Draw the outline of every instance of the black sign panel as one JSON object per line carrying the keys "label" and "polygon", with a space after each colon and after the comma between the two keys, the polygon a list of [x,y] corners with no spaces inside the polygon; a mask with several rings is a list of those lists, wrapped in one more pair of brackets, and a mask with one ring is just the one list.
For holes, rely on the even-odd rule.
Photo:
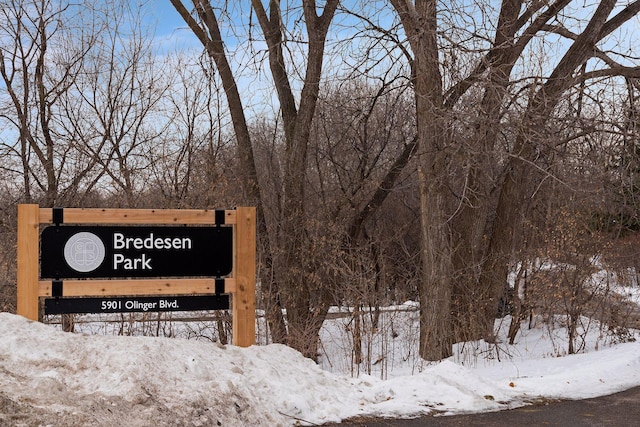
{"label": "black sign panel", "polygon": [[206,296],[185,296],[153,297],[128,297],[124,298],[114,297],[88,298],[45,298],[44,310],[46,315],[65,314],[106,313],[147,312],[218,310],[229,309],[229,295],[208,295]]}
{"label": "black sign panel", "polygon": [[85,278],[193,277],[198,276],[219,277],[231,274],[233,258],[233,231],[231,227],[201,227],[99,226],[52,226],[44,229],[41,238],[41,277],[54,279]]}

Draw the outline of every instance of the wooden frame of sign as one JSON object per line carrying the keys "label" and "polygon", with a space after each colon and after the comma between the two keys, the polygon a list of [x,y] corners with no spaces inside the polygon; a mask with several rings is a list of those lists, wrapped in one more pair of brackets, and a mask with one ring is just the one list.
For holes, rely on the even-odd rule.
{"label": "wooden frame of sign", "polygon": [[[153,295],[213,295],[223,279],[225,293],[231,294],[233,340],[234,345],[245,347],[255,344],[256,211],[255,207],[239,207],[233,210],[182,210],[71,208],[64,208],[64,224],[125,225],[207,225],[218,224],[223,213],[224,225],[233,225],[233,267],[231,275],[222,279],[211,278],[199,278],[72,280],[64,280],[64,297],[132,296]],[[42,208],[35,204],[19,204],[18,209],[17,252],[17,314],[32,320],[38,321],[38,297],[54,297],[54,280],[41,280],[39,268],[40,226],[55,224],[56,209]]]}

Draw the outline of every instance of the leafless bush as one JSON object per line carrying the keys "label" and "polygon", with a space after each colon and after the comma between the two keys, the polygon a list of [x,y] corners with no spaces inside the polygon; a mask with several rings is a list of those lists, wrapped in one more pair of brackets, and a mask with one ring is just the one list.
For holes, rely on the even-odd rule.
{"label": "leafless bush", "polygon": [[[74,331],[78,333],[108,335],[172,337],[191,339],[205,340],[227,344],[231,342],[231,332],[232,328],[231,315],[227,309],[213,312],[197,312],[135,313],[74,315]],[[44,316],[44,322],[62,327],[62,316],[58,315]]]}
{"label": "leafless bush", "polygon": [[614,290],[614,286],[621,284],[624,276],[614,274],[614,267],[606,264],[605,259],[602,254],[610,244],[607,236],[590,229],[588,222],[581,212],[565,207],[556,212],[555,221],[549,228],[543,245],[538,248],[533,259],[521,265],[516,282],[516,309],[510,334],[512,342],[520,322],[528,317],[530,324],[534,321],[534,317],[552,325],[556,324],[558,316],[563,319],[562,326],[567,328],[568,338],[568,353],[572,354],[580,351],[584,348],[586,335],[593,326],[592,320],[597,320],[606,333],[622,336],[628,331],[631,309]]}

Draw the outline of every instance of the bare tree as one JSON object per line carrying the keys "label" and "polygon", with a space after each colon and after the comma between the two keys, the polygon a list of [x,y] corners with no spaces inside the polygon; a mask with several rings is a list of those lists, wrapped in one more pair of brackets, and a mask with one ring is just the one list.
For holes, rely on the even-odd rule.
{"label": "bare tree", "polygon": [[385,254],[392,242],[402,238],[404,234],[390,229],[386,216],[400,215],[402,208],[384,202],[397,191],[397,183],[407,179],[406,167],[415,148],[415,128],[411,119],[412,101],[406,95],[407,85],[395,78],[368,81],[363,78],[346,78],[342,83],[325,85],[314,120],[310,139],[307,204],[308,238],[316,254],[313,269],[323,280],[322,287],[333,303],[354,306],[354,355],[357,363],[361,353],[357,346],[361,312],[359,307],[366,306],[375,325],[381,303],[386,300],[389,274]]}
{"label": "bare tree", "polygon": [[[147,121],[163,91],[157,80],[158,72],[151,55],[149,35],[143,33],[138,10],[130,10],[126,1],[99,5],[85,3],[82,7],[44,0],[35,2],[15,1],[3,8],[2,41],[0,72],[7,92],[3,102],[2,117],[7,125],[5,149],[20,159],[25,201],[38,200],[44,207],[73,202],[80,203],[85,194],[91,194],[98,182],[106,189],[104,176],[108,176],[126,192],[130,206],[135,199],[132,171],[140,167],[129,164],[141,158],[138,154],[141,144],[149,142],[158,132]],[[9,142],[15,136],[15,143]]]}
{"label": "bare tree", "polygon": [[[220,89],[214,75],[214,69],[207,58],[192,58],[186,55],[178,55],[171,63],[175,78],[171,82],[163,103],[163,116],[167,122],[162,135],[147,153],[153,174],[150,186],[161,206],[183,207],[226,205],[221,194],[227,193],[223,185],[225,181],[229,181],[233,164],[231,159],[222,157],[230,143],[222,132],[224,113],[220,107]],[[229,170],[225,176],[226,162]]]}
{"label": "bare tree", "polygon": [[104,5],[95,19],[99,22],[103,20],[104,30],[99,33],[96,45],[91,50],[91,56],[84,61],[83,73],[74,80],[73,90],[65,100],[65,115],[70,118],[65,124],[77,148],[99,166],[91,176],[90,187],[99,183],[104,191],[109,189],[118,196],[118,204],[130,207],[138,206],[138,195],[149,173],[150,164],[155,162],[146,155],[163,134],[167,119],[159,114],[161,100],[170,84],[166,72],[152,48],[152,39],[142,23],[143,18],[139,9],[132,9],[128,2],[113,2]]}
{"label": "bare tree", "polygon": [[[518,241],[522,220],[527,215],[532,195],[545,174],[540,162],[553,144],[546,144],[551,135],[544,132],[545,125],[569,89],[595,76],[636,75],[636,67],[619,65],[597,47],[614,31],[638,13],[640,5],[634,1],[610,17],[616,1],[600,1],[586,13],[579,33],[571,33],[560,14],[571,2],[567,0],[547,2],[502,1],[494,34],[484,54],[473,59],[477,65],[466,73],[446,74],[449,88],[444,92],[443,58],[465,57],[464,43],[449,35],[439,16],[445,14],[435,1],[404,2],[391,0],[406,34],[413,56],[411,63],[414,82],[422,188],[423,277],[421,288],[421,355],[428,359],[440,359],[451,354],[451,341],[456,331],[451,327],[452,298],[457,301],[454,312],[457,324],[470,331],[464,338],[484,337],[490,340],[493,334],[493,320],[500,297],[503,293],[514,246]],[[532,84],[525,93],[513,74],[515,65],[524,58],[531,41],[549,34],[565,36],[567,50],[554,64],[549,75],[531,75]],[[464,144],[459,135],[447,131],[456,128],[463,102],[479,98],[474,127],[468,130],[472,144]],[[500,134],[507,115],[518,115],[519,125],[507,134]],[[597,58],[592,69],[584,73],[576,72],[591,58]],[[477,2],[479,13],[490,11]],[[491,164],[501,166],[501,170],[491,171]]]}
{"label": "bare tree", "polygon": [[[307,157],[307,142],[319,91],[326,36],[338,3],[336,0],[329,0],[320,15],[314,1],[303,1],[302,15],[305,23],[307,44],[305,63],[306,68],[300,95],[300,102],[296,103],[285,61],[283,17],[279,2],[269,2],[268,11],[260,1],[253,1],[252,5],[268,48],[269,64],[279,101],[286,143],[283,204],[278,228],[275,239],[279,248],[276,252],[271,247],[271,255],[278,285],[277,295],[287,310],[288,329],[286,335],[287,342],[307,355],[315,358],[317,342],[311,336],[316,336],[323,319],[319,314],[323,312],[313,308],[321,302],[312,298],[310,276],[306,267],[307,253],[304,231],[304,180]],[[199,39],[216,64],[226,94],[238,145],[241,169],[246,175],[244,183],[248,200],[261,204],[253,152],[244,109],[233,70],[229,64],[218,22],[218,18],[211,4],[204,1],[195,2],[194,18],[181,1],[172,0],[173,5]],[[278,341],[284,337],[284,322],[276,320],[271,323]]]}
{"label": "bare tree", "polygon": [[[58,130],[59,118],[57,111],[65,95],[70,91],[87,55],[95,40],[95,34],[85,34],[82,38],[75,37],[74,30],[63,16],[69,12],[66,5],[44,0],[35,2],[14,1],[2,8],[2,47],[0,51],[0,72],[9,99],[2,111],[2,117],[12,129],[4,131],[16,137],[16,144],[11,146],[12,151],[20,157],[25,200],[30,201],[37,197],[46,206],[54,206],[64,189],[60,187],[69,177],[67,167],[73,158],[71,145],[60,141]],[[74,164],[77,169],[68,186],[73,187],[96,163],[90,161],[83,164]],[[38,194],[33,194],[34,184]]]}
{"label": "bare tree", "polygon": [[496,210],[496,218],[481,275],[480,286],[489,290],[490,299],[485,316],[488,317],[504,287],[508,270],[511,248],[522,220],[527,214],[530,200],[541,177],[535,163],[540,159],[548,158],[554,144],[547,144],[545,132],[541,132],[568,90],[582,81],[596,75],[608,75],[612,76],[639,73],[638,69],[619,66],[612,67],[610,63],[601,69],[596,69],[588,74],[576,72],[589,60],[598,55],[599,49],[593,47],[601,43],[613,31],[640,12],[640,2],[634,2],[612,17],[610,16],[617,2],[604,0],[598,4],[583,31],[573,39],[572,43],[544,83],[538,87],[529,101],[522,120],[524,125],[517,134],[510,155]]}
{"label": "bare tree", "polygon": [[[127,205],[135,204],[132,162],[140,152],[140,147],[155,136],[153,126],[148,126],[149,115],[162,93],[162,88],[157,86],[149,48],[151,41],[141,30],[141,17],[124,2],[101,4],[84,3],[81,7],[70,3],[42,0],[34,2],[16,1],[3,3],[0,30],[0,71],[6,91],[2,92],[1,118],[7,126],[4,130],[4,150],[19,159],[22,169],[18,172],[23,188],[20,200],[50,207],[57,205],[82,204],[87,196],[93,199],[97,186],[104,195],[108,190],[104,177],[109,176],[127,193]],[[63,330],[73,330],[72,316],[63,316]]]}

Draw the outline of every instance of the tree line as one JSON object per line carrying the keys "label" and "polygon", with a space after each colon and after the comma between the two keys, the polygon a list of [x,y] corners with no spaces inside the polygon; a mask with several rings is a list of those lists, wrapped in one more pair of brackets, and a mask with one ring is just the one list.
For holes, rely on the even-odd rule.
{"label": "tree line", "polygon": [[[117,1],[76,4],[47,0],[3,0],[0,28],[0,173],[2,177],[2,310],[12,310],[15,291],[15,203],[22,202],[51,206],[214,208],[251,204],[258,207],[259,269],[259,304],[266,314],[271,341],[289,344],[310,358],[317,356],[319,331],[330,305],[347,305],[356,311],[414,298],[420,303],[420,356],[433,361],[451,356],[453,342],[494,338],[494,319],[508,293],[517,311],[526,305],[522,288],[509,293],[509,276],[542,257],[592,268],[591,257],[605,252],[614,239],[628,238],[638,228],[636,197],[640,166],[637,134],[638,56],[633,29],[640,3],[508,0],[492,1],[302,1],[300,5],[277,1],[228,3],[170,1],[199,48],[161,50],[149,19],[152,5]],[[561,291],[575,309],[584,293]],[[567,288],[573,291],[585,283],[566,279]]]}

